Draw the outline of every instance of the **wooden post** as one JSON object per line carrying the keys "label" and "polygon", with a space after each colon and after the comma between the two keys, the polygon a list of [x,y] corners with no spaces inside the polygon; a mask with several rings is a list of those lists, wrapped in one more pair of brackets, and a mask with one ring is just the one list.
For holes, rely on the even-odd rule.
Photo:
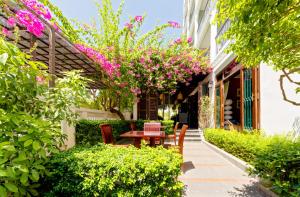
{"label": "wooden post", "polygon": [[198,97],[198,102],[197,100],[198,104],[198,128],[200,128],[200,124],[201,112],[201,97],[203,96],[202,93],[202,82],[199,82],[198,85],[197,89]]}
{"label": "wooden post", "polygon": [[259,85],[258,70],[260,68],[255,68],[253,69],[252,70],[252,88],[253,106],[252,110],[253,116],[252,122],[253,128],[254,129],[259,129],[259,92],[258,83]]}
{"label": "wooden post", "polygon": [[[29,34],[31,35],[30,38],[30,50],[34,47],[37,39],[36,36],[33,35],[33,34]],[[36,50],[36,49],[32,52],[32,56],[31,60],[35,61],[36,59],[36,53],[37,55]]]}
{"label": "wooden post", "polygon": [[50,76],[51,74],[51,80],[50,78],[49,85],[50,87],[54,87],[55,85],[55,54],[55,42],[56,38],[55,34],[55,30],[54,30],[51,28],[49,28],[49,69],[48,67]]}
{"label": "wooden post", "polygon": [[220,124],[221,128],[224,128],[224,102],[225,104],[224,97],[224,87],[223,80],[221,80],[220,85]]}
{"label": "wooden post", "polygon": [[244,76],[243,67],[241,67],[240,70],[240,116],[241,130],[244,130]]}

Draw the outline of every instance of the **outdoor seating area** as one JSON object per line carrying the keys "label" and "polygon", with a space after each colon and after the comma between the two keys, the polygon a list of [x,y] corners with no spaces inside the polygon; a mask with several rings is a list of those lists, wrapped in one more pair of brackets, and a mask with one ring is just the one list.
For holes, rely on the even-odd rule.
{"label": "outdoor seating area", "polygon": [[[182,155],[183,153],[184,143],[184,139],[186,132],[188,128],[188,125],[183,125],[180,132],[178,141],[176,144],[176,133],[178,129],[179,123],[176,123],[173,129],[173,133],[169,135],[166,134],[164,130],[165,126],[161,126],[161,122],[145,122],[142,131],[138,131],[134,122],[130,123],[131,131],[124,131],[120,134],[120,138],[126,138],[133,139],[133,144],[137,148],[141,148],[141,144],[142,140],[149,143],[147,144],[151,147],[155,147],[160,145],[166,148],[176,148]],[[105,144],[111,144],[116,145],[117,143],[113,136],[112,126],[108,124],[103,124],[99,126],[101,130],[102,139]],[[165,143],[165,139],[171,139],[173,144],[169,143]]]}

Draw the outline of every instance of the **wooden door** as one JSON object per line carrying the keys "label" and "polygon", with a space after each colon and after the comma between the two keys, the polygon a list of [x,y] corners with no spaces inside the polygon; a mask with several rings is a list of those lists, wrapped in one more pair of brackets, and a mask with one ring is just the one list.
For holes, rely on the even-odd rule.
{"label": "wooden door", "polygon": [[151,120],[157,120],[158,118],[158,95],[156,94],[142,94],[138,106],[138,119]]}

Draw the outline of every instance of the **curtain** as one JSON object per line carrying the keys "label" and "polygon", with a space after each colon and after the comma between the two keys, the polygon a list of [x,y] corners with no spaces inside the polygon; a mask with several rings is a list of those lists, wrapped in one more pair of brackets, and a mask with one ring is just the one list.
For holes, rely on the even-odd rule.
{"label": "curtain", "polygon": [[229,81],[227,81],[224,85],[224,101],[226,101],[228,93],[229,85]]}

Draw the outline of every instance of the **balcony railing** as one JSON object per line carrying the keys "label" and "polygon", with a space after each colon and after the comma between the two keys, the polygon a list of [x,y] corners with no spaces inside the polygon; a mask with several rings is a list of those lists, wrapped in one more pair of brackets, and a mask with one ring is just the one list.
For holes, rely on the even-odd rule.
{"label": "balcony railing", "polygon": [[229,40],[223,40],[225,39],[220,40],[218,39],[222,36],[223,36],[226,31],[230,28],[231,22],[228,18],[222,25],[219,29],[218,27],[218,32],[216,38],[215,38],[217,42],[217,52],[219,52],[228,41]]}

